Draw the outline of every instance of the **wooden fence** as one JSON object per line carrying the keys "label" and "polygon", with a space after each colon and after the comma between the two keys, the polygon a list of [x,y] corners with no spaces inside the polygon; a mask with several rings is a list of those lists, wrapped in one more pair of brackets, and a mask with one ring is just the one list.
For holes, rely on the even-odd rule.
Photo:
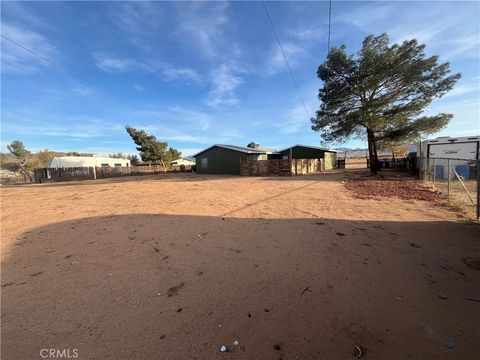
{"label": "wooden fence", "polygon": [[39,183],[50,182],[70,181],[81,180],[86,180],[95,179],[95,169],[92,167],[75,167],[71,168],[40,168],[34,170],[35,182]]}
{"label": "wooden fence", "polygon": [[323,159],[276,159],[262,160],[240,159],[240,175],[245,176],[266,176],[270,175],[285,176],[319,173],[320,172],[325,171],[325,168]]}
{"label": "wooden fence", "polygon": [[192,167],[183,165],[179,166],[171,166],[163,167],[160,165],[138,165],[140,166],[122,167],[90,167],[58,168],[42,168],[34,170],[35,182],[39,183],[54,182],[101,179],[125,176],[131,176],[148,175],[169,173],[190,172],[192,171]]}

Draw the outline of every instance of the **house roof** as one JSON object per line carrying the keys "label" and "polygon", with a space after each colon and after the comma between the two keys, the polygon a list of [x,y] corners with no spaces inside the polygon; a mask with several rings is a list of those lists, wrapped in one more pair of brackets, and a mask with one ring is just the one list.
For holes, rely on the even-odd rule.
{"label": "house roof", "polygon": [[314,149],[337,153],[337,151],[336,150],[332,150],[327,148],[318,147],[309,145],[296,144],[291,146],[290,146],[286,148],[279,150],[278,151],[278,152],[282,152],[289,149],[296,147],[302,147]]}
{"label": "house roof", "polygon": [[244,153],[249,154],[269,154],[275,152],[269,149],[255,149],[247,147],[246,147],[237,146],[233,145],[215,144],[195,154],[191,157],[195,157],[200,154],[215,147],[219,147],[227,149]]}

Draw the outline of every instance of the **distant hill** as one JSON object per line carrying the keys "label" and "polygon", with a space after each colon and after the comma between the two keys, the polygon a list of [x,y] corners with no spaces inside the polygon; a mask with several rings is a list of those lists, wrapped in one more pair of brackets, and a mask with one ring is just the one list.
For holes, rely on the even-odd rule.
{"label": "distant hill", "polygon": [[[337,149],[337,158],[342,159],[346,157],[347,158],[364,158],[368,157],[368,149],[340,147],[341,148],[335,148],[336,151]],[[390,158],[392,156],[390,152],[378,150],[378,156],[381,157],[386,157]]]}

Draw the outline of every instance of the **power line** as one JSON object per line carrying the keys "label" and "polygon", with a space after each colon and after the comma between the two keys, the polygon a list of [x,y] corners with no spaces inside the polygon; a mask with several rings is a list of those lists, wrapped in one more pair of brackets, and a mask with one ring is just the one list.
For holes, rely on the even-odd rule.
{"label": "power line", "polygon": [[0,37],[10,42],[26,51],[31,54],[49,63],[54,66],[56,66],[57,65],[44,56],[32,50],[25,47],[19,43],[1,34],[0,33]]}
{"label": "power line", "polygon": [[325,84],[326,94],[327,102],[328,100],[328,88],[329,80],[330,70],[328,67],[328,58],[331,46],[331,27],[332,7],[332,0],[329,0],[329,5],[328,24],[328,30],[327,49],[327,71]]}
{"label": "power line", "polygon": [[290,66],[278,35],[275,29],[274,25],[264,1],[261,2],[263,6],[270,24],[282,54],[288,69],[290,76],[295,87],[304,109],[308,119],[309,118],[310,118],[309,112],[304,101],[292,71]]}
{"label": "power line", "polygon": [[40,59],[47,62],[51,65],[53,66],[61,72],[68,78],[75,83],[82,85],[83,82],[73,77],[63,68],[57,64],[55,63],[45,56],[33,50],[26,47],[14,40],[2,34],[0,34],[1,38],[8,41],[18,47]]}
{"label": "power line", "polygon": [[[43,55],[40,54],[35,51],[30,49],[2,34],[0,34],[0,37],[8,41],[27,52],[47,62],[59,70],[65,76],[69,79],[75,83],[80,84],[80,86],[84,86],[84,81],[77,79],[69,74],[66,70]],[[139,107],[130,101],[129,100],[115,97],[108,93],[103,92],[106,96],[111,98],[122,103],[125,103],[139,110],[145,110]],[[87,85],[91,85],[88,82]]]}
{"label": "power line", "polygon": [[328,26],[328,48],[328,54],[330,50],[331,38],[331,26],[332,8],[332,0],[329,0],[329,9]]}

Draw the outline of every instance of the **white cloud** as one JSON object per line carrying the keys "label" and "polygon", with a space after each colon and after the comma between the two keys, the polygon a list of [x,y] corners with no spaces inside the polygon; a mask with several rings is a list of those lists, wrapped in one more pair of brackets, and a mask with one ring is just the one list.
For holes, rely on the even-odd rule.
{"label": "white cloud", "polygon": [[200,143],[205,144],[210,143],[211,139],[206,137],[196,136],[188,134],[180,134],[182,135],[177,135],[169,136],[165,137],[166,140],[170,140],[177,141],[185,142]]}
{"label": "white cloud", "polygon": [[110,73],[142,72],[145,73],[156,73],[165,81],[186,81],[201,82],[201,77],[194,69],[187,67],[175,67],[170,64],[157,61],[141,61],[131,58],[120,58],[111,56],[98,52],[93,54],[96,65],[100,70]]}
{"label": "white cloud", "polygon": [[144,109],[146,110],[132,112],[131,117],[135,118],[135,123],[147,131],[155,132],[160,131],[169,136],[181,135],[197,131],[204,131],[209,129],[213,120],[209,115],[205,113],[176,106],[177,107],[156,108]]}
{"label": "white cloud", "polygon": [[310,119],[306,117],[306,114],[302,104],[300,104],[295,106],[291,109],[285,113],[285,114],[275,126],[279,129],[279,134],[289,135],[294,134],[309,128],[310,124]]}
{"label": "white cloud", "polygon": [[59,53],[55,46],[47,39],[39,33],[4,22],[2,22],[1,27],[2,34],[15,42],[39,55],[37,56],[33,54],[5,39],[2,39],[2,51],[1,56],[2,72],[9,73],[13,73],[23,75],[30,75],[41,70],[43,68],[51,66],[59,61]]}
{"label": "white cloud", "polygon": [[138,84],[134,84],[133,86],[137,91],[144,92],[145,90],[146,89],[142,86]]}
{"label": "white cloud", "polygon": [[179,150],[181,151],[182,155],[182,157],[186,157],[191,156],[203,150],[203,148],[180,148]]}
{"label": "white cloud", "polygon": [[83,85],[79,85],[71,89],[71,91],[74,95],[83,96],[87,96],[92,94],[93,90],[93,89],[87,86]]}
{"label": "white cloud", "polygon": [[185,67],[176,68],[170,65],[165,65],[162,69],[163,78],[168,81],[181,80],[192,80],[198,82],[200,81],[200,77],[198,73],[194,69]]}
{"label": "white cloud", "polygon": [[72,87],[60,88],[43,87],[41,91],[49,97],[49,98],[58,100],[67,98],[78,97],[87,97],[93,94],[95,90],[92,88],[79,83]]}
{"label": "white cloud", "polygon": [[172,146],[178,143],[189,143],[196,144],[229,143],[241,138],[241,133],[223,120],[219,121],[207,113],[178,106],[175,107],[157,108],[153,108],[140,111],[134,111],[127,115],[131,125],[137,128],[140,128],[156,136],[158,139],[172,142]]}
{"label": "white cloud", "polygon": [[290,36],[299,41],[306,42],[312,42],[325,41],[327,32],[326,32],[324,23],[320,23],[319,26],[305,26],[303,25],[299,27],[291,29],[288,32]]}
{"label": "white cloud", "polygon": [[97,67],[102,70],[106,72],[112,73],[127,72],[140,65],[134,59],[124,58],[119,58],[111,57],[98,53],[94,53],[93,55],[95,59]]}
{"label": "white cloud", "polygon": [[348,36],[348,29],[335,27],[335,22],[356,26],[365,33],[379,34],[385,32],[389,34],[392,42],[397,43],[415,38],[421,43],[427,45],[426,53],[440,55],[441,59],[449,60],[455,58],[478,58],[480,47],[480,37],[476,28],[472,26],[466,26],[466,24],[477,24],[480,19],[478,11],[472,11],[471,2],[456,2],[456,15],[452,17],[452,2],[436,2],[430,1],[428,2],[420,2],[414,6],[400,2],[373,3],[355,8],[339,14],[334,19],[334,34],[338,32],[344,32],[343,36]]}
{"label": "white cloud", "polygon": [[6,1],[2,3],[2,20],[12,21],[21,24],[28,24],[35,27],[40,28],[46,28],[51,29],[52,25],[46,21],[42,17],[38,16],[33,13],[25,6],[21,2],[15,1]]}
{"label": "white cloud", "polygon": [[[277,43],[273,43],[271,48],[270,53],[271,54],[267,61],[266,66],[268,75],[272,75],[284,71],[288,71],[286,63],[282,53]],[[295,67],[299,62],[302,57],[304,57],[307,52],[305,48],[299,46],[293,43],[288,42],[281,45],[284,51],[290,66]]]}
{"label": "white cloud", "polygon": [[474,85],[462,84],[458,85],[456,85],[451,91],[446,94],[443,98],[447,98],[454,97],[461,95],[469,94],[470,93],[477,92],[477,96],[478,96],[479,88],[478,84]]}
{"label": "white cloud", "polygon": [[177,4],[179,23],[179,32],[176,37],[181,41],[186,42],[189,47],[194,47],[204,56],[208,58],[223,57],[233,49],[238,51],[238,46],[233,42],[228,42],[225,37],[225,31],[230,22],[227,12],[230,5],[226,2],[182,2]]}
{"label": "white cloud", "polygon": [[86,139],[94,137],[108,136],[114,132],[120,132],[124,131],[123,125],[111,122],[106,119],[92,118],[85,116],[73,116],[63,115],[60,117],[29,109],[27,110],[3,113],[3,117],[7,119],[2,125],[2,133],[42,136],[53,136],[64,137],[72,139]]}
{"label": "white cloud", "polygon": [[156,2],[140,1],[133,1],[131,2],[124,2],[116,3],[115,9],[111,14],[114,23],[127,35],[127,39],[135,46],[145,51],[151,51],[152,49],[151,41],[161,28],[163,16],[161,9],[162,4]]}
{"label": "white cloud", "polygon": [[332,21],[335,30],[335,22],[352,24],[365,31],[368,32],[372,24],[374,24],[391,19],[394,14],[395,16],[396,6],[394,3],[380,2],[375,2],[361,6],[355,6],[345,12],[341,12],[334,17]]}
{"label": "white cloud", "polygon": [[235,89],[244,82],[243,78],[239,76],[237,68],[233,65],[222,64],[210,72],[210,80],[214,88],[208,93],[205,103],[209,106],[215,108],[220,108],[229,107],[238,104],[239,100],[235,94]]}

